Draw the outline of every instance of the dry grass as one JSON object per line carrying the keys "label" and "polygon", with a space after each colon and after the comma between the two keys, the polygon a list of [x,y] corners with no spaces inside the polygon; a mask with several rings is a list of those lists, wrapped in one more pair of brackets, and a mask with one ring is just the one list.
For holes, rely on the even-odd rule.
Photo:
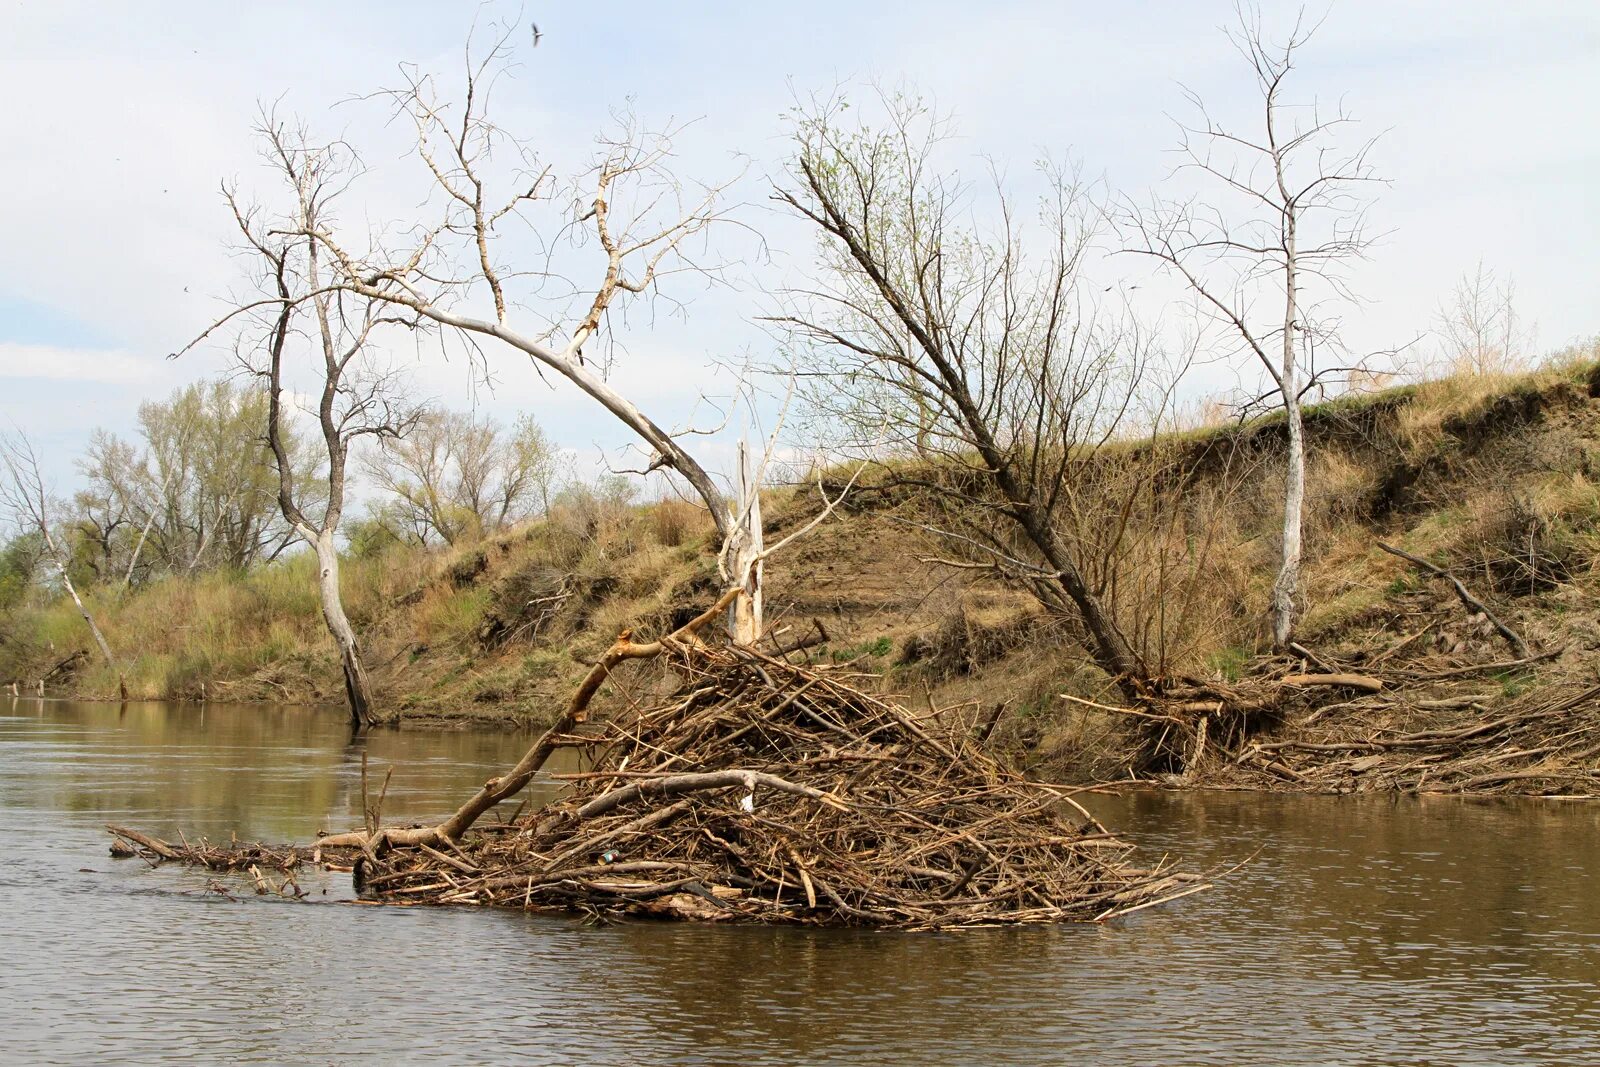
{"label": "dry grass", "polygon": [[[1600,418],[1591,414],[1587,386],[1600,348],[1592,343],[1525,377],[1441,381],[1341,400],[1313,409],[1306,540],[1307,641],[1332,641],[1370,625],[1421,584],[1405,565],[1372,546],[1380,537],[1455,569],[1535,634],[1587,625],[1600,551]],[[708,591],[713,567],[705,511],[675,499],[644,504],[590,499],[565,502],[550,518],[459,550],[425,552],[401,548],[344,564],[347,609],[363,634],[383,706],[415,714],[542,719],[592,657],[624,627],[655,633]],[[863,493],[858,507],[826,524],[769,571],[770,608],[797,635],[821,618],[831,639],[819,655],[852,657],[884,675],[883,688],[919,697],[925,684],[939,704],[1007,699],[1011,709],[997,736],[1021,750],[1073,752],[1104,743],[1105,724],[1063,709],[1057,693],[1102,697],[1106,679],[1084,663],[1067,622],[1042,616],[1023,592],[916,562],[932,551],[886,517],[884,494]],[[1116,562],[1092,573],[1131,639],[1169,674],[1226,678],[1263,647],[1264,607],[1277,545],[1278,462],[1272,419],[1177,434],[1141,448],[1120,443],[1080,492],[1071,532],[1084,553]],[[90,597],[137,698],[216,698],[338,701],[338,666],[318,612],[309,559],[294,558],[241,575],[216,573],[155,583],[120,602],[102,591]],[[30,681],[88,641],[69,601],[22,609],[0,622],[0,680]],[[814,490],[775,491],[767,515],[776,528],[789,529],[815,510]],[[65,682],[64,691],[102,697],[116,692],[113,672],[90,660]],[[458,582],[450,573],[471,552],[485,556],[483,572]],[[932,642],[916,656],[899,655],[915,641]]]}

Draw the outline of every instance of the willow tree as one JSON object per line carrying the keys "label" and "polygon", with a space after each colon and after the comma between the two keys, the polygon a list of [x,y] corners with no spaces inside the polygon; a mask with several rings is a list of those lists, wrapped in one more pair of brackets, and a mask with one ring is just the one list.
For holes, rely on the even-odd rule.
{"label": "willow tree", "polygon": [[[77,463],[87,485],[76,497],[81,518],[92,527],[106,578],[120,577],[125,585],[159,574],[187,574],[210,568],[244,569],[274,560],[303,538],[281,515],[274,494],[280,476],[263,432],[269,403],[268,390],[225,378],[199,381],[174,390],[166,399],[139,404],[136,442],[102,430],[93,431],[86,455]],[[307,435],[286,427],[283,444],[298,479],[310,478],[318,467]]]}
{"label": "willow tree", "polygon": [[[404,436],[419,419],[420,408],[406,399],[403,382],[374,355],[375,332],[385,327],[415,327],[412,317],[393,313],[386,302],[349,296],[325,278],[324,249],[311,234],[332,222],[337,199],[354,174],[354,156],[341,142],[314,143],[303,127],[287,125],[268,112],[257,129],[266,161],[285,189],[284,205],[276,212],[244,203],[236,188],[224,185],[223,194],[254,268],[259,295],[241,305],[260,329],[240,337],[236,352],[244,369],[262,381],[267,397],[263,432],[277,468],[277,504],[285,520],[311,547],[317,560],[319,596],[324,621],[339,651],[351,722],[359,730],[374,720],[371,686],[357,635],[343,607],[337,535],[345,506],[352,446],[363,437],[386,439]],[[304,363],[315,382],[315,415],[326,463],[323,485],[314,487],[296,458],[287,399],[296,368]]]}
{"label": "willow tree", "polygon": [[1286,455],[1279,561],[1271,596],[1271,630],[1276,648],[1289,645],[1301,607],[1302,529],[1307,470],[1301,401],[1318,378],[1317,352],[1338,349],[1336,302],[1353,302],[1340,269],[1369,246],[1361,188],[1378,180],[1368,160],[1373,140],[1345,141],[1344,132],[1353,121],[1345,112],[1289,99],[1286,89],[1300,52],[1317,28],[1300,17],[1282,44],[1268,42],[1255,10],[1241,7],[1239,24],[1227,37],[1247,64],[1258,99],[1257,119],[1240,128],[1214,117],[1197,94],[1187,94],[1199,121],[1180,125],[1180,174],[1198,176],[1201,191],[1186,199],[1158,199],[1145,206],[1126,201],[1115,214],[1130,252],[1154,258],[1193,292],[1200,305],[1267,375],[1271,400],[1285,413]]}

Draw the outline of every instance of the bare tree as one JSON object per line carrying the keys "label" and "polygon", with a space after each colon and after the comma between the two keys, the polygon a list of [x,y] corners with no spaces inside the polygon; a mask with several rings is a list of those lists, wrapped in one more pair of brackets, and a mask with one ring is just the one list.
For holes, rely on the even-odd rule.
{"label": "bare tree", "polygon": [[4,467],[4,479],[0,479],[0,505],[6,508],[19,528],[36,531],[64,587],[76,605],[105,661],[117,674],[121,698],[128,698],[125,677],[107,641],[72,580],[69,571],[70,553],[60,540],[53,525],[50,496],[40,470],[36,451],[26,436],[18,433],[0,437],[0,466]]}
{"label": "bare tree", "polygon": [[1316,103],[1301,105],[1286,99],[1286,87],[1299,55],[1316,28],[1301,15],[1281,45],[1267,41],[1257,10],[1240,7],[1238,26],[1226,34],[1249,66],[1260,100],[1260,125],[1252,133],[1239,132],[1211,115],[1197,94],[1186,93],[1199,115],[1197,124],[1180,125],[1180,172],[1200,175],[1214,199],[1158,200],[1144,207],[1126,201],[1115,214],[1130,252],[1152,257],[1185,283],[1204,310],[1265,370],[1274,402],[1285,412],[1287,452],[1280,562],[1271,597],[1271,628],[1276,647],[1288,645],[1300,612],[1302,528],[1306,462],[1301,403],[1318,378],[1317,351],[1337,349],[1336,317],[1326,306],[1331,300],[1354,301],[1339,268],[1362,255],[1371,241],[1365,225],[1366,202],[1357,191],[1377,179],[1368,160],[1372,139],[1341,149],[1341,135],[1352,120],[1342,109],[1327,113]]}
{"label": "bare tree", "polygon": [[[694,247],[721,215],[719,187],[686,188],[671,172],[674,130],[653,133],[624,113],[613,131],[598,138],[595,161],[571,182],[561,182],[529,146],[514,139],[488,116],[491,90],[508,65],[516,27],[508,27],[478,56],[470,45],[460,99],[446,100],[432,77],[407,67],[403,86],[382,95],[414,126],[417,153],[443,205],[436,218],[396,229],[418,235],[408,249],[357,248],[323,218],[302,231],[327,251],[336,286],[345,292],[387,304],[466,338],[474,347],[489,339],[529,356],[536,366],[565,378],[633,431],[652,453],[648,468],[675,470],[705,503],[724,543],[718,569],[727,584],[749,587],[761,552],[749,534],[749,501],[729,504],[710,473],[682,444],[615,385],[610,363],[616,345],[612,327],[634,301],[666,299],[660,284],[673,274],[708,274]],[[547,252],[541,260],[512,267],[499,259],[505,230],[523,224]],[[571,241],[571,260],[592,257],[588,281],[573,280],[578,269],[555,251]],[[761,621],[744,612],[736,639],[754,640]],[[487,303],[476,315],[458,309],[474,298]]]}
{"label": "bare tree", "polygon": [[[238,350],[244,367],[263,381],[268,397],[264,429],[278,474],[277,504],[288,524],[313,547],[318,564],[319,590],[324,620],[339,650],[352,723],[358,730],[373,722],[371,689],[358,638],[343,608],[336,536],[343,513],[352,443],[365,436],[381,439],[402,437],[416,424],[420,409],[406,401],[398,376],[377,366],[369,348],[375,331],[388,325],[415,326],[412,316],[390,313],[386,302],[351,297],[324,283],[322,245],[311,235],[332,222],[335,201],[353,173],[354,156],[339,143],[314,144],[303,127],[291,127],[268,112],[258,128],[266,157],[293,196],[281,217],[244,205],[236,189],[224,185],[223,193],[248,251],[253,253],[264,298],[246,306],[263,309],[264,337],[243,339]],[[327,463],[319,515],[289,447],[285,404],[290,361],[303,340],[320,385],[315,412]],[[297,329],[301,316],[310,318],[304,337]]]}
{"label": "bare tree", "polygon": [[523,415],[508,431],[494,420],[466,413],[433,410],[425,412],[407,437],[386,439],[381,450],[368,456],[363,466],[373,482],[392,497],[374,512],[398,539],[425,544],[435,538],[449,545],[523,521],[549,505],[550,492],[560,467],[560,454],[532,418]]}
{"label": "bare tree", "polygon": [[1528,330],[1516,309],[1514,284],[1509,280],[1502,283],[1480,262],[1472,273],[1463,274],[1447,299],[1439,305],[1436,315],[1436,329],[1446,367],[1455,373],[1491,375],[1512,373],[1526,365],[1531,344]]}
{"label": "bare tree", "polygon": [[1080,622],[1086,649],[1131,700],[1145,692],[1149,671],[1085,575],[1079,545],[1064,535],[1061,518],[1074,508],[1078,469],[1087,453],[1116,433],[1144,375],[1150,341],[1128,318],[1101,313],[1084,296],[1078,282],[1094,215],[1082,190],[1063,169],[1049,167],[1035,244],[1029,244],[1002,187],[994,189],[992,232],[966,220],[974,188],[934,165],[947,131],[917,100],[883,93],[884,128],[845,127],[842,101],[825,102],[797,116],[795,156],[777,199],[817,228],[823,238],[819,276],[812,287],[790,291],[777,321],[805,346],[801,371],[814,405],[845,426],[868,453],[876,439],[893,454],[934,461],[896,473],[896,480],[934,491],[942,512],[927,526],[960,550],[956,565],[975,566],[1029,583],[1048,607]]}

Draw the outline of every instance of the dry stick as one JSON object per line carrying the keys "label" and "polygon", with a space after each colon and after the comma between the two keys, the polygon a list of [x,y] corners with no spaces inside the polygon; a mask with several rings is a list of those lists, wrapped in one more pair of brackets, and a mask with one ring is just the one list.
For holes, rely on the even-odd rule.
{"label": "dry stick", "polygon": [[812,618],[813,630],[787,644],[781,644],[773,640],[774,649],[773,655],[777,657],[787,657],[796,652],[805,650],[828,642],[830,638],[820,619]]}
{"label": "dry stick", "polygon": [[[725,591],[709,609],[672,633],[656,641],[638,644],[631,641],[626,630],[588,673],[570,700],[565,712],[506,775],[491,779],[447,820],[433,827],[383,831],[391,845],[404,847],[417,844],[456,840],[486,811],[524,788],[558,746],[559,738],[583,720],[592,698],[616,666],[628,659],[653,658],[673,644],[691,638],[698,629],[717,617],[741,592],[740,586]],[[368,834],[356,832],[331,836],[323,839],[323,845],[364,845]]]}
{"label": "dry stick", "polygon": [[849,809],[839,799],[824,791],[788,781],[773,775],[744,769],[733,769],[711,772],[690,773],[637,782],[603,794],[581,807],[576,814],[581,820],[597,817],[633,800],[741,785],[752,792],[757,785],[814,799],[842,811]]}
{"label": "dry stick", "polygon": [[1353,674],[1297,674],[1285,676],[1282,680],[1282,685],[1302,687],[1325,686],[1351,688],[1373,693],[1380,692],[1384,686],[1382,680],[1369,676]]}
{"label": "dry stick", "polygon": [[381,816],[394,767],[390,765],[387,769],[380,791],[379,797],[371,813],[371,827],[376,832],[381,826]]}
{"label": "dry stick", "polygon": [[152,837],[131,829],[107,823],[107,828],[112,834],[130,841],[167,860],[179,860],[183,858],[181,853],[171,845],[157,838]]}
{"label": "dry stick", "polygon": [[1426,672],[1414,671],[1405,672],[1401,677],[1415,681],[1429,681],[1468,676],[1481,673],[1503,671],[1557,658],[1567,649],[1564,645],[1555,649],[1519,659]]}
{"label": "dry stick", "polygon": [[691,801],[686,798],[666,807],[655,811],[589,838],[583,839],[554,856],[544,864],[544,873],[549,873],[558,869],[561,864],[581,853],[595,850],[598,846],[628,834],[656,828],[681,814],[689,808]]}
{"label": "dry stick", "polygon": [[1337,672],[1307,647],[1295,641],[1289,645],[1289,649],[1305,658],[1325,672],[1331,674]]}
{"label": "dry stick", "polygon": [[1525,659],[1532,655],[1531,650],[1522,637],[1515,632],[1470,592],[1458,578],[1451,573],[1422,558],[1381,541],[1375,541],[1377,547],[1390,554],[1404,559],[1423,569],[1433,576],[1445,580],[1451,584],[1458,598],[1469,611],[1483,614],[1510,646],[1517,657]]}
{"label": "dry stick", "polygon": [[976,742],[981,746],[987,743],[1007,705],[1005,700],[998,702],[984,721],[975,738]]}

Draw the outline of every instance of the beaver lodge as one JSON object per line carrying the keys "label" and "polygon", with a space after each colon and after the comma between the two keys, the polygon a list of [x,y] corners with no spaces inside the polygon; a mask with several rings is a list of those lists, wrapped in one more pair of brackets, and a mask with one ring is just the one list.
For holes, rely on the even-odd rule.
{"label": "beaver lodge", "polygon": [[[273,865],[286,872],[305,859],[352,862],[358,892],[367,899],[406,904],[466,904],[716,921],[925,929],[1107,919],[1206,888],[1195,875],[1131,863],[1130,850],[1057,787],[1027,780],[991,758],[969,724],[931,712],[922,714],[852,686],[845,670],[802,666],[731,643],[705,643],[694,632],[728,599],[659,642],[633,643],[625,633],[590,673],[564,715],[509,774],[491,780],[449,820],[437,826],[367,830],[324,838],[315,848],[176,846],[118,828],[119,850],[231,869]],[[680,682],[669,698],[580,732],[589,699],[618,662],[665,656]],[[557,746],[582,748],[588,770],[562,776],[571,786],[555,803],[497,824],[476,826],[477,818],[524,787]]]}

